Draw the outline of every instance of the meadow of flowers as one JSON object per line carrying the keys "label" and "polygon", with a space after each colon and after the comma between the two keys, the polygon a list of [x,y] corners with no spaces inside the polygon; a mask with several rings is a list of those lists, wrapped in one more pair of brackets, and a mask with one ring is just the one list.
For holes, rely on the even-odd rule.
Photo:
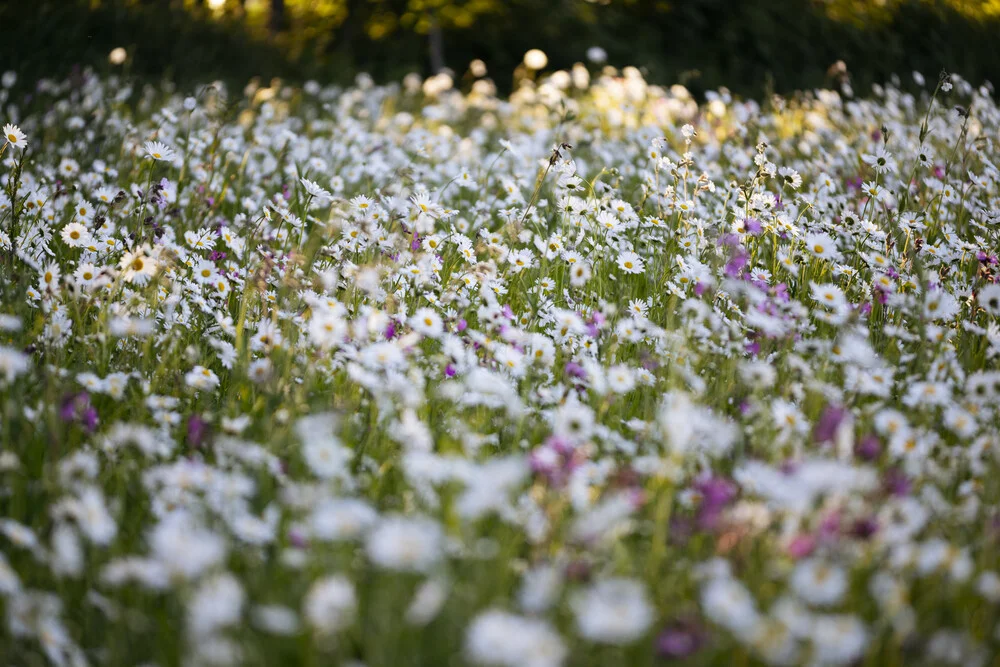
{"label": "meadow of flowers", "polygon": [[362,75],[353,87],[258,85],[231,91],[219,84],[185,92],[86,74],[12,94],[16,74],[3,75],[0,222],[0,654],[3,664],[32,665],[644,665],[676,660],[695,665],[985,665],[1000,649],[1000,284],[998,278],[1000,112],[991,90],[952,76],[866,92],[820,91],[760,105],[717,92],[700,105],[682,88],[649,86],[634,69],[596,73],[579,66],[529,82],[506,100],[483,78],[463,95],[446,75],[378,87]]}

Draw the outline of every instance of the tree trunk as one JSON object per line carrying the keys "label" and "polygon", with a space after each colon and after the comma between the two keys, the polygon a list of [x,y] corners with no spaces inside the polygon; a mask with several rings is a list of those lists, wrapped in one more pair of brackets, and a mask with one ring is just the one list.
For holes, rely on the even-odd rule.
{"label": "tree trunk", "polygon": [[271,10],[270,15],[269,28],[272,34],[276,34],[286,29],[286,23],[287,19],[285,13],[285,4],[284,0],[271,0]]}
{"label": "tree trunk", "polygon": [[437,19],[436,15],[432,15],[430,28],[428,36],[430,63],[432,73],[437,74],[444,68],[443,35],[440,25]]}
{"label": "tree trunk", "polygon": [[349,55],[354,55],[356,43],[363,34],[364,24],[368,17],[366,2],[362,0],[346,0],[346,16],[340,24],[333,27],[332,35],[326,47],[327,52],[338,52]]}

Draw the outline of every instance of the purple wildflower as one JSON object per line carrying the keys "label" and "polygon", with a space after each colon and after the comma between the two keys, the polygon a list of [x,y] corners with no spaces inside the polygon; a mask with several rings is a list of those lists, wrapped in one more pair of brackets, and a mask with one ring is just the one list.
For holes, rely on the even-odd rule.
{"label": "purple wildflower", "polygon": [[871,517],[865,517],[855,521],[850,531],[852,536],[862,540],[866,540],[873,536],[878,530],[878,524],[875,518]]}
{"label": "purple wildflower", "polygon": [[201,446],[207,438],[209,430],[208,424],[200,415],[194,414],[188,418],[186,427],[187,435],[187,442],[193,447],[197,448]]}
{"label": "purple wildflower", "polygon": [[690,657],[704,646],[707,640],[707,634],[705,630],[694,618],[680,620],[671,624],[660,633],[656,640],[656,651],[659,656],[669,659],[681,659]]}
{"label": "purple wildflower", "polygon": [[838,430],[849,415],[849,411],[841,406],[833,404],[829,404],[824,409],[813,430],[813,438],[816,443],[824,443],[833,441],[836,436]]}
{"label": "purple wildflower", "polygon": [[883,487],[886,492],[897,497],[905,496],[909,494],[912,487],[912,483],[902,471],[897,468],[890,468],[884,473],[883,480]]}
{"label": "purple wildflower", "polygon": [[881,445],[878,437],[873,434],[869,434],[860,440],[855,447],[855,453],[858,458],[867,461],[873,461],[878,458],[881,452]]}
{"label": "purple wildflower", "polygon": [[88,433],[92,433],[96,428],[98,421],[98,414],[95,408],[91,405],[89,395],[86,391],[67,395],[60,404],[59,415],[61,420],[68,423],[79,423]]}
{"label": "purple wildflower", "polygon": [[704,529],[712,529],[717,526],[723,511],[736,496],[737,488],[734,483],[724,477],[716,476],[709,476],[695,482],[694,487],[702,498],[697,519],[699,526]]}
{"label": "purple wildflower", "polygon": [[734,278],[739,277],[749,263],[749,255],[741,246],[733,254],[725,266],[724,272],[727,277]]}

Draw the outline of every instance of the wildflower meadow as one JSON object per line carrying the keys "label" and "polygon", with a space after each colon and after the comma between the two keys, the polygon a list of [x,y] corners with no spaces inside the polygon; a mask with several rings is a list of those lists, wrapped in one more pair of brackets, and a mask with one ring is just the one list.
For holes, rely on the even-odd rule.
{"label": "wildflower meadow", "polygon": [[446,74],[378,86],[362,74],[353,85],[215,84],[185,89],[85,71],[20,87],[14,71],[3,75],[0,118],[0,663],[12,665],[268,665],[544,667],[614,665],[989,665],[1000,650],[1000,114],[993,88],[952,75],[909,75],[867,91],[821,90],[748,102],[719,89],[698,102],[683,86],[652,86],[635,70],[579,66],[529,78],[507,98],[474,72],[461,86]]}

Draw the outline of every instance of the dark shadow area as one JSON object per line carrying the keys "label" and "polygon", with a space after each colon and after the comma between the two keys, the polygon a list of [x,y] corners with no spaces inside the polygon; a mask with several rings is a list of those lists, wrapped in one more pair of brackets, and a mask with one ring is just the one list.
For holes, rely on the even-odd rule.
{"label": "dark shadow area", "polygon": [[656,83],[683,82],[697,94],[723,85],[742,95],[759,96],[770,90],[784,92],[831,84],[831,64],[843,60],[857,91],[915,70],[933,79],[941,69],[957,72],[973,82],[1000,80],[1000,63],[995,45],[1000,18],[963,15],[945,0],[901,0],[876,21],[862,15],[831,17],[830,0],[611,0],[604,4],[578,0],[482,0],[478,3],[424,3],[434,8],[419,15],[412,12],[413,0],[319,0],[289,5],[272,0],[271,15],[253,25],[239,0],[228,0],[221,10],[212,11],[204,1],[136,0],[9,0],[0,7],[0,24],[7,26],[0,48],[0,64],[19,73],[23,81],[68,75],[75,67],[109,68],[108,53],[117,46],[128,49],[128,73],[148,77],[170,77],[181,84],[219,78],[241,85],[254,76],[345,82],[363,70],[384,82],[412,71],[428,74],[439,63],[462,75],[471,59],[482,58],[501,91],[508,91],[525,50],[541,47],[549,56],[549,69],[568,67],[584,58],[588,47],[599,45],[607,51],[610,65],[638,65]]}

